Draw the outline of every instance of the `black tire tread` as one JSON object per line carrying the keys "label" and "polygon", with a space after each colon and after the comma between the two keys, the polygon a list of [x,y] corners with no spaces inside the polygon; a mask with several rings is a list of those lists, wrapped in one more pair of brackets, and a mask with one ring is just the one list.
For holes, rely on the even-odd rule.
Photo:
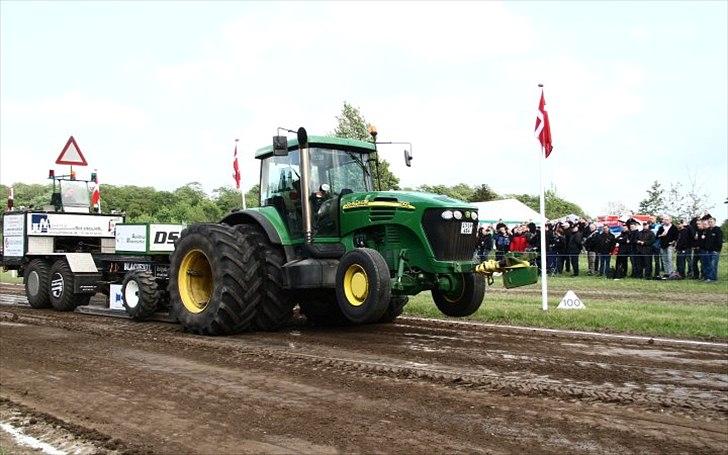
{"label": "black tire tread", "polygon": [[476,312],[482,303],[485,295],[485,278],[481,275],[473,273],[465,273],[463,277],[465,288],[462,295],[459,300],[455,302],[451,302],[446,299],[444,294],[437,289],[433,289],[431,293],[434,301],[438,309],[447,316],[454,317],[462,317],[469,316]]}
{"label": "black tire tread", "polygon": [[[50,295],[51,304],[55,310],[65,312],[74,311],[76,307],[88,304],[92,295],[86,294],[77,294],[73,293],[74,276],[72,271],[65,258],[57,260],[51,267],[49,278],[52,278],[55,273],[59,273],[63,277],[64,283],[64,289],[63,293],[59,299],[55,299]],[[49,288],[49,296],[50,294],[50,286]]]}
{"label": "black tire tread", "polygon": [[[233,227],[221,224],[200,223],[191,225],[183,231],[170,258],[170,271],[169,290],[171,310],[186,330],[203,335],[222,335],[242,332],[252,328],[257,309],[262,298],[262,281],[258,262],[255,258],[255,245],[248,235],[239,232]],[[212,251],[206,251],[213,271],[213,290],[210,301],[204,311],[194,314],[187,311],[182,303],[177,282],[177,277],[181,260],[186,252],[185,242],[190,242],[197,247],[201,245],[210,246]]]}
{"label": "black tire tread", "polygon": [[[161,292],[155,279],[152,273],[146,270],[132,270],[125,275],[122,285],[123,305],[127,313],[133,320],[142,321],[148,319],[156,312]],[[139,287],[139,303],[133,308],[128,306],[125,297],[127,283],[132,280],[136,281]]]}
{"label": "black tire tread", "polygon": [[[46,261],[39,259],[32,259],[25,268],[24,273],[25,292],[28,301],[31,307],[37,309],[50,308],[51,306],[49,291],[50,279],[50,273],[49,266]],[[31,296],[28,292],[27,285],[28,275],[34,270],[39,274],[39,288],[37,296]]]}
{"label": "black tire tread", "polygon": [[258,263],[258,267],[261,274],[263,298],[258,307],[254,318],[253,325],[256,330],[270,331],[278,329],[291,321],[295,304],[289,291],[283,287],[285,276],[282,268],[285,262],[285,257],[281,249],[271,244],[264,232],[254,225],[248,224],[236,225],[237,231],[248,237],[255,247]]}
{"label": "black tire tread", "polygon": [[[351,322],[364,324],[378,321],[386,311],[391,295],[389,267],[381,254],[376,250],[368,248],[357,248],[346,253],[342,258],[336,276],[336,290],[337,300],[341,311]],[[370,286],[377,290],[371,301],[371,307],[368,302],[363,304],[366,313],[357,314],[353,312],[346,314],[350,306],[346,300],[342,284],[345,269],[350,261],[364,265],[368,262],[372,269],[374,282],[370,282]],[[366,300],[373,296],[369,295]]]}

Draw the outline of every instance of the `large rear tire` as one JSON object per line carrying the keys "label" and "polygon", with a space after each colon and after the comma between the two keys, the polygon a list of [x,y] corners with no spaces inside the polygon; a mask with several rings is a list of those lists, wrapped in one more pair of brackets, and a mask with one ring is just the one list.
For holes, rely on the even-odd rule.
{"label": "large rear tire", "polygon": [[476,312],[482,303],[485,293],[485,278],[481,275],[470,273],[464,273],[461,277],[455,290],[449,293],[445,293],[437,289],[432,289],[432,297],[437,307],[443,314],[453,317],[463,317],[468,316]]}
{"label": "large rear tire", "polygon": [[50,276],[49,265],[44,261],[39,259],[35,259],[30,261],[24,272],[25,293],[28,301],[31,307],[37,309],[47,308],[51,307],[49,292]]}
{"label": "large rear tire", "polygon": [[157,309],[160,293],[157,283],[151,272],[144,270],[132,270],[125,275],[122,285],[122,293],[123,299],[122,303],[127,313],[132,319],[141,321],[148,319],[154,314]]}
{"label": "large rear tire", "polygon": [[259,303],[253,322],[254,328],[258,330],[269,331],[278,329],[291,321],[295,304],[289,291],[283,287],[285,276],[282,268],[285,262],[285,257],[282,250],[270,243],[266,235],[255,225],[236,225],[237,230],[254,244],[260,277],[262,281],[262,299]]}
{"label": "large rear tire", "polygon": [[170,258],[170,273],[169,292],[172,313],[186,330],[203,335],[224,335],[252,329],[257,309],[264,294],[263,283],[255,243],[248,234],[239,232],[236,228],[221,224],[193,224],[183,231]]}
{"label": "large rear tire", "polygon": [[79,306],[86,305],[90,302],[91,295],[87,294],[77,294],[73,293],[75,277],[72,271],[65,259],[59,259],[50,267],[50,279],[49,300],[54,309],[61,311],[72,311]]}
{"label": "large rear tire", "polygon": [[367,248],[358,248],[348,252],[342,257],[337,269],[336,280],[336,296],[339,307],[346,318],[353,323],[358,324],[377,322],[387,310],[391,294],[389,269],[385,260],[378,251]]}

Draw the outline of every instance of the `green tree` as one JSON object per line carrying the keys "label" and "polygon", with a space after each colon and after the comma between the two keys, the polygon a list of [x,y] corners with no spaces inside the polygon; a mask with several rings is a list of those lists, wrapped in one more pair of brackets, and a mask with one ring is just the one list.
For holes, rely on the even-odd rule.
{"label": "green tree", "polygon": [[[12,186],[14,190],[14,207],[16,210],[22,207],[41,209],[45,206],[50,205],[52,189],[52,184],[36,184],[14,183]],[[0,209],[3,213],[7,208],[7,202],[10,191],[10,186],[0,185]]]}
{"label": "green tree", "polygon": [[487,184],[481,184],[473,189],[473,193],[468,202],[481,202],[501,199],[501,196],[496,192]]}
{"label": "green tree", "polygon": [[[353,106],[345,101],[340,115],[336,117],[337,125],[333,133],[334,136],[365,141],[370,141],[371,137],[368,131],[368,124],[360,112],[359,108]],[[399,178],[391,172],[388,161],[379,158],[379,178],[382,190],[399,190]],[[378,176],[373,175],[374,179]]]}
{"label": "green tree", "polygon": [[644,214],[657,216],[665,213],[665,193],[660,183],[656,180],[647,191],[647,197],[640,202],[638,210],[640,214]]}
{"label": "green tree", "polygon": [[260,185],[255,183],[245,194],[246,204],[248,208],[257,207],[260,205]]}
{"label": "green tree", "polygon": [[[547,190],[545,193],[545,203],[546,217],[549,219],[556,219],[571,214],[587,218],[586,214],[580,206],[572,202],[566,200],[558,196],[555,191]],[[538,195],[522,194],[509,194],[504,197],[516,199],[536,211],[540,211],[540,203]]]}
{"label": "green tree", "polygon": [[421,185],[416,190],[420,191],[444,195],[456,199],[464,201],[471,201],[474,196],[474,189],[468,185],[463,183],[460,183],[453,186],[441,185]]}

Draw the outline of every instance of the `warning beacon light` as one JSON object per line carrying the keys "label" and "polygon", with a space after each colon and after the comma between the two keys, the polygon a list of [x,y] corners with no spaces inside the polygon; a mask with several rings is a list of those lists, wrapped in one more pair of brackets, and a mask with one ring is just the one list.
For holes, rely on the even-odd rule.
{"label": "warning beacon light", "polygon": [[73,170],[71,170],[70,173],[70,180],[76,180],[76,172]]}
{"label": "warning beacon light", "polygon": [[53,169],[50,169],[49,171],[48,178],[50,179],[54,179],[55,177],[55,173]]}
{"label": "warning beacon light", "polygon": [[97,183],[97,173],[92,171],[90,179],[93,183]]}

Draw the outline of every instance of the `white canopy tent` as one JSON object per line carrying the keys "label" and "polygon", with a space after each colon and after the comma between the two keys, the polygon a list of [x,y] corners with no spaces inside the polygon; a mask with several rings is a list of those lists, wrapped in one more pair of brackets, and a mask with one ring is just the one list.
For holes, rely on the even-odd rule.
{"label": "white canopy tent", "polygon": [[482,202],[471,203],[478,207],[478,215],[480,224],[490,224],[494,225],[499,222],[503,222],[510,227],[516,225],[524,223],[533,222],[539,226],[540,214],[516,199],[504,199]]}

